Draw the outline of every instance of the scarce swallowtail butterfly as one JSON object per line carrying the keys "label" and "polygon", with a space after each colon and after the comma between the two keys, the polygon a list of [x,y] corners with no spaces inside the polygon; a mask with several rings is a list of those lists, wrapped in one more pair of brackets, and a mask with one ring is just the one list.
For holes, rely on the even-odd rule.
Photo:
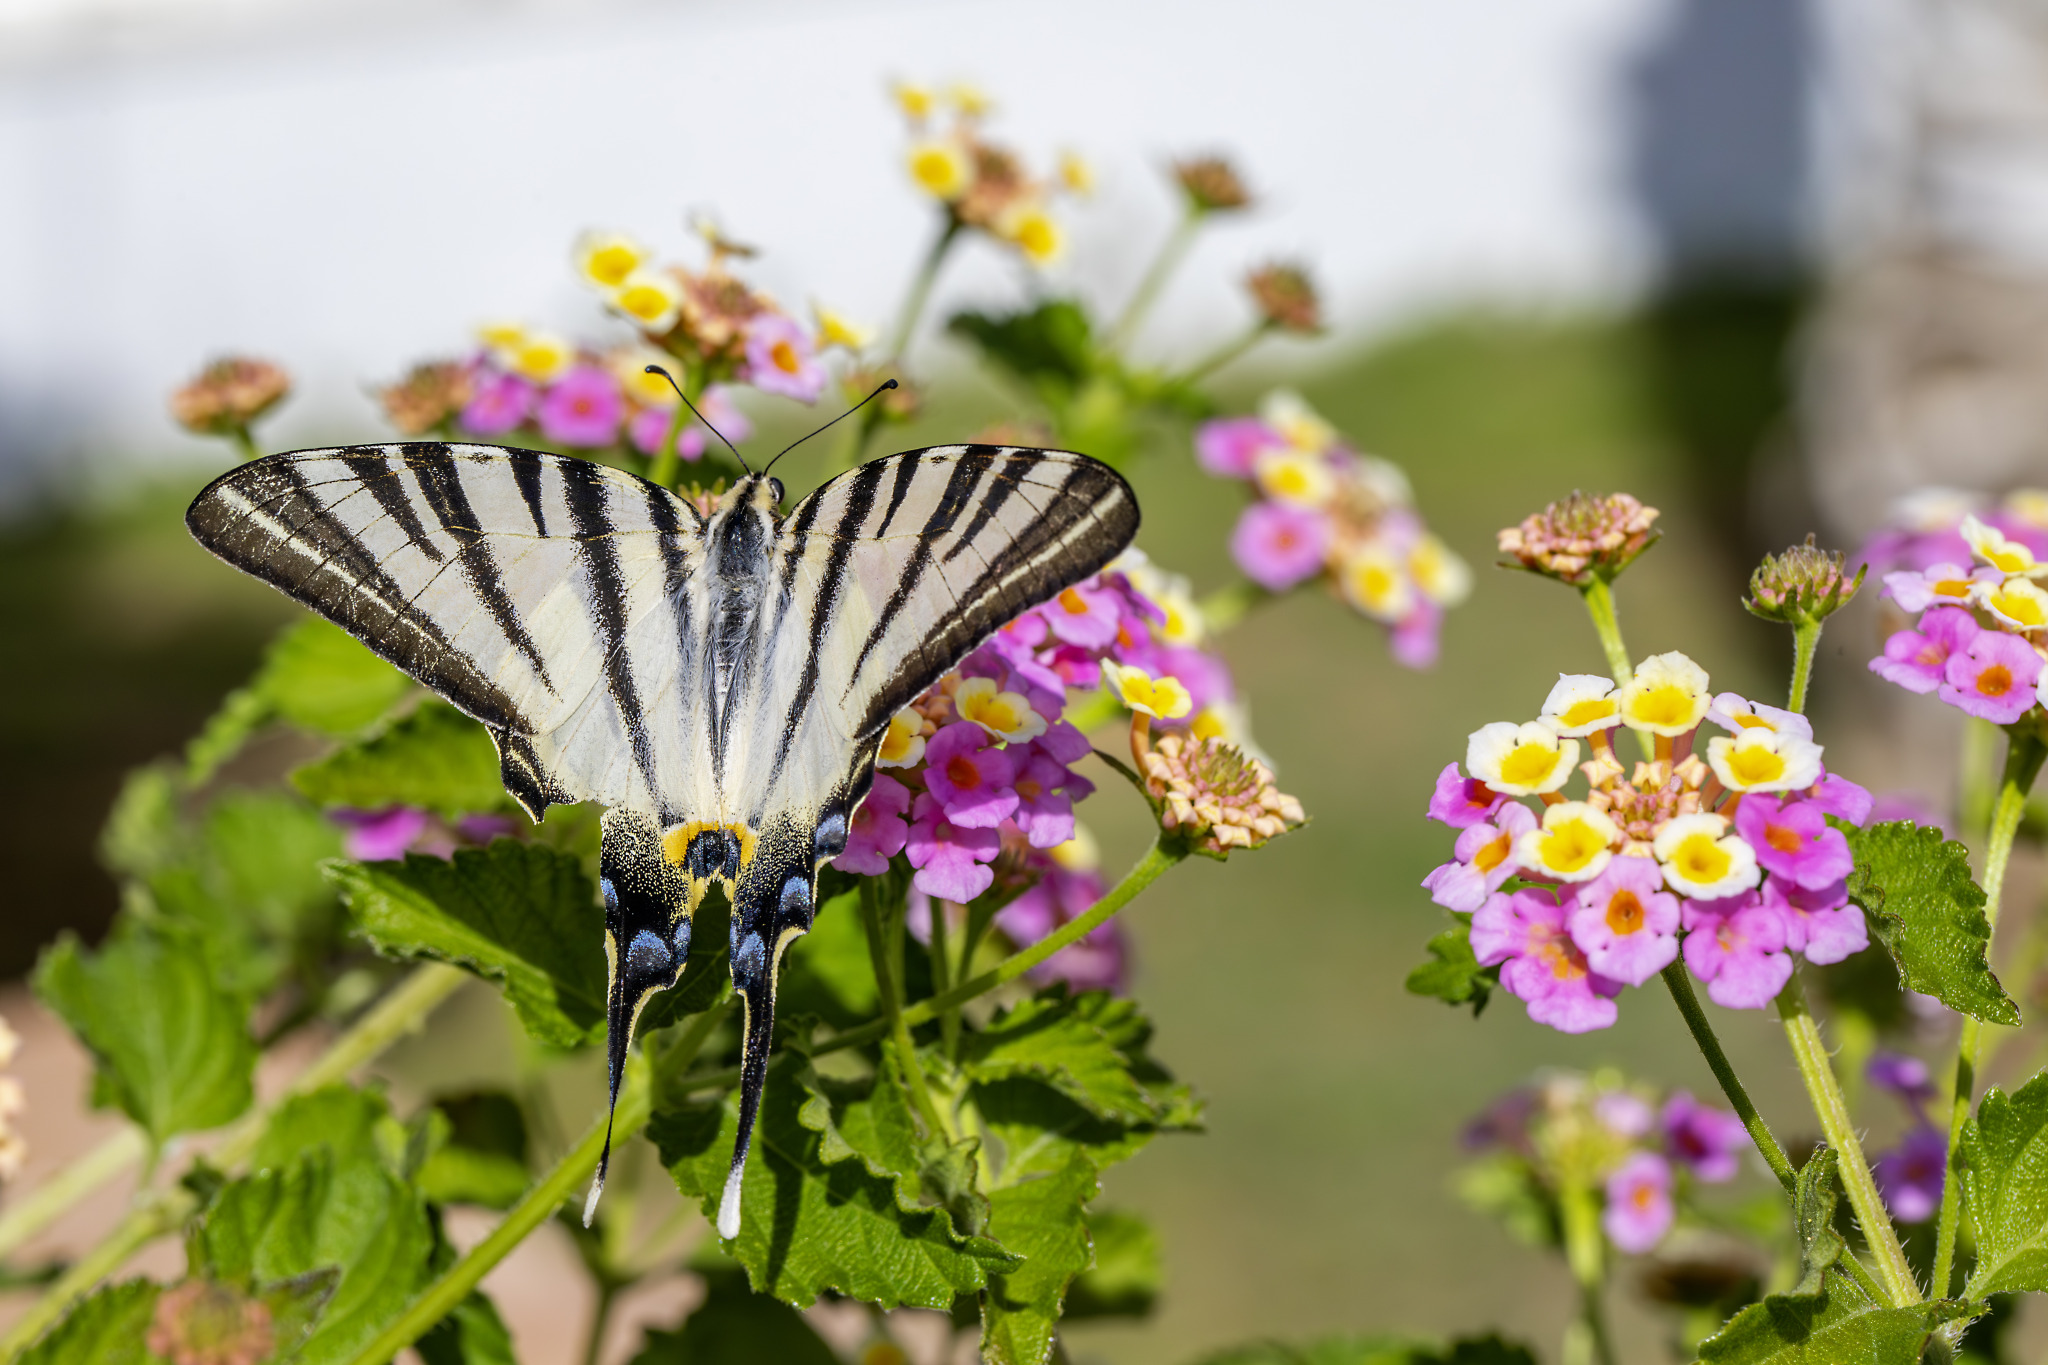
{"label": "scarce swallowtail butterfly", "polygon": [[[980,445],[940,446],[873,460],[827,482],[783,517],[781,482],[752,472],[724,493],[709,516],[660,486],[626,471],[554,454],[474,444],[398,443],[272,454],[232,470],[202,491],[186,514],[189,531],[211,553],[302,602],[489,729],[507,790],[536,822],[551,803],[602,802],[601,870],[609,976],[607,1060],[614,1107],[634,1026],[648,999],[679,981],[690,951],[692,916],[713,883],[730,899],[730,975],[744,1010],[738,1139],[717,1220],[721,1237],[738,1235],[742,1178],[768,1062],[778,965],[791,941],[812,927],[819,869],[842,851],[890,719],[1010,619],[1099,570],[1132,541],[1140,515],[1129,485],[1107,465],[1077,453]],[[585,1219],[604,1183],[609,1134]]]}

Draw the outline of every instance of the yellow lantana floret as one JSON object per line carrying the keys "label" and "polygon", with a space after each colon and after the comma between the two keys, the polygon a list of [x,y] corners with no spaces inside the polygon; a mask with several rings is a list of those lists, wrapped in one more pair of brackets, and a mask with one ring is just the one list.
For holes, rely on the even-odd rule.
{"label": "yellow lantana floret", "polygon": [[1588,881],[1600,875],[1613,856],[1612,845],[1620,839],[1620,830],[1604,812],[1586,802],[1563,802],[1546,808],[1540,828],[1526,831],[1516,842],[1514,852],[1517,863],[1533,875],[1569,882]]}
{"label": "yellow lantana floret", "polygon": [[1271,500],[1291,506],[1318,510],[1328,505],[1336,493],[1336,480],[1332,470],[1322,455],[1291,448],[1262,451],[1254,460],[1253,475],[1262,493]]}
{"label": "yellow lantana floret", "polygon": [[1534,722],[1519,725],[1509,722],[1495,722],[1480,728],[1468,737],[1466,772],[1493,789],[1516,797],[1557,791],[1569,778],[1581,749],[1577,739],[1563,738],[1546,725]]}
{"label": "yellow lantana floret", "polygon": [[2021,632],[2048,627],[2048,593],[2027,577],[2013,576],[1998,584],[1979,583],[1972,587],[1971,601],[1989,612],[2002,624]]}
{"label": "yellow lantana floret", "polygon": [[1543,705],[1542,722],[1561,736],[1584,736],[1615,727],[1621,723],[1620,701],[1612,680],[1600,675],[1561,675]]}
{"label": "yellow lantana floret", "polygon": [[1385,543],[1374,541],[1366,544],[1353,551],[1341,564],[1337,577],[1341,593],[1356,610],[1373,619],[1390,624],[1404,620],[1414,608],[1415,592],[1401,560]]}
{"label": "yellow lantana floret", "polygon": [[1045,732],[1048,722],[1031,707],[1027,698],[1019,693],[1000,690],[995,680],[984,677],[974,677],[963,680],[953,695],[953,708],[960,717],[978,724],[991,735],[1011,743],[1021,743],[1037,737]]}
{"label": "yellow lantana floret", "polygon": [[813,313],[817,324],[818,344],[821,349],[836,346],[857,354],[873,340],[873,330],[856,324],[839,312],[813,303]]}
{"label": "yellow lantana floret", "polygon": [[644,347],[627,347],[612,354],[608,359],[608,367],[629,399],[641,407],[667,409],[675,409],[679,401],[676,392],[662,375],[646,372],[649,364],[668,366],[674,363],[672,359],[660,352]]}
{"label": "yellow lantana floret", "polygon": [[922,732],[924,719],[916,710],[906,708],[893,716],[880,746],[877,759],[877,767],[911,768],[923,758],[926,742]]}
{"label": "yellow lantana floret", "polygon": [[1407,565],[1410,576],[1422,595],[1439,607],[1449,608],[1460,604],[1469,596],[1473,580],[1469,565],[1434,534],[1424,534],[1409,552]]}
{"label": "yellow lantana floret", "polygon": [[1662,867],[1667,885],[1678,894],[1696,899],[1714,900],[1736,895],[1758,884],[1762,875],[1751,847],[1739,837],[1727,831],[1728,821],[1718,814],[1702,813],[1674,817],[1658,831],[1652,848]]}
{"label": "yellow lantana floret", "polygon": [[1076,822],[1073,838],[1046,851],[1053,861],[1064,870],[1077,872],[1093,870],[1101,864],[1099,844],[1087,827]]}
{"label": "yellow lantana floret", "polygon": [[549,384],[562,377],[575,364],[576,350],[567,340],[550,333],[528,332],[502,357],[508,368],[521,377],[538,384]]}
{"label": "yellow lantana floret", "polygon": [[636,241],[620,233],[605,231],[585,232],[577,241],[574,252],[574,263],[579,276],[595,287],[606,290],[614,289],[649,259],[649,253]]}
{"label": "yellow lantana floret", "polygon": [[1059,161],[1059,176],[1062,186],[1071,193],[1084,197],[1091,195],[1096,185],[1096,176],[1092,165],[1078,153],[1067,151],[1062,154]]}
{"label": "yellow lantana floret", "polygon": [[905,116],[914,121],[921,121],[930,116],[936,106],[936,98],[929,87],[915,83],[899,81],[891,84],[891,94]]}
{"label": "yellow lantana floret", "polygon": [[1296,393],[1289,389],[1272,390],[1261,403],[1260,418],[1295,449],[1312,454],[1320,454],[1338,442],[1335,427],[1322,418]]}
{"label": "yellow lantana floret", "polygon": [[1774,792],[1798,790],[1813,786],[1821,777],[1823,746],[1788,733],[1752,727],[1733,737],[1716,737],[1708,743],[1708,762],[1717,778],[1732,792]]}
{"label": "yellow lantana floret", "polygon": [[1712,704],[1708,674],[1685,654],[1670,652],[1650,657],[1637,666],[1630,681],[1619,692],[1622,722],[1635,730],[1666,736],[1678,736],[1697,728]]}
{"label": "yellow lantana floret", "polygon": [[2038,562],[2027,546],[2009,539],[1995,528],[1987,525],[1973,515],[1966,515],[1959,529],[1978,560],[2009,575],[2021,575],[2032,578],[2048,574],[2048,563]]}
{"label": "yellow lantana floret", "polygon": [[959,114],[968,118],[984,117],[993,110],[993,101],[981,88],[970,82],[956,81],[949,86],[946,93],[948,100]]}
{"label": "yellow lantana floret", "polygon": [[1174,720],[1188,715],[1192,708],[1192,698],[1186,688],[1174,677],[1153,678],[1141,668],[1124,666],[1106,660],[1100,665],[1104,680],[1112,692],[1132,711],[1163,720]]}
{"label": "yellow lantana floret", "polygon": [[646,332],[658,336],[666,333],[675,326],[682,303],[682,291],[679,282],[667,273],[655,270],[636,270],[607,296],[610,304]]}
{"label": "yellow lantana floret", "polygon": [[527,336],[527,329],[524,324],[505,321],[496,321],[483,324],[476,329],[476,335],[500,365],[509,368],[511,355]]}
{"label": "yellow lantana floret", "polygon": [[919,188],[941,201],[950,202],[959,198],[968,187],[971,171],[970,162],[966,150],[956,141],[949,138],[919,141],[910,148],[908,163],[912,177]]}
{"label": "yellow lantana floret", "polygon": [[997,224],[999,234],[1014,245],[1033,265],[1042,267],[1052,264],[1063,256],[1066,244],[1065,231],[1043,205],[1028,199],[1006,211]]}

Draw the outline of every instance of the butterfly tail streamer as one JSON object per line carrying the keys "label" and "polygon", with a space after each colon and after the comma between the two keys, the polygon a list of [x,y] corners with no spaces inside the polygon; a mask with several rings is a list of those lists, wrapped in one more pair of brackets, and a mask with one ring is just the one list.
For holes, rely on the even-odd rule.
{"label": "butterfly tail streamer", "polygon": [[730,1170],[720,1203],[717,1224],[720,1237],[729,1240],[739,1235],[743,1178],[764,1087],[774,1023],[775,997],[775,965],[759,934],[749,934],[733,955],[732,972],[735,987],[742,1001],[744,1015],[737,1137]]}

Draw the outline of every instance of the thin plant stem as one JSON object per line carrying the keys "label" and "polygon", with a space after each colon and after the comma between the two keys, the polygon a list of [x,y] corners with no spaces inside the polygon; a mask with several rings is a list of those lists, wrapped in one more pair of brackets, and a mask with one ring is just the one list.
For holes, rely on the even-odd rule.
{"label": "thin plant stem", "polygon": [[[947,903],[935,896],[929,899],[930,913],[930,932],[927,947],[934,993],[941,994],[949,987],[951,978],[951,965],[949,961],[949,933]],[[940,1017],[942,1044],[948,1057],[955,1055],[960,1031],[960,1018],[958,1008],[943,1011]]]}
{"label": "thin plant stem", "polygon": [[1205,215],[1200,207],[1191,205],[1164,240],[1110,334],[1109,349],[1120,354],[1128,347],[1168,279],[1173,275],[1194,239]]}
{"label": "thin plant stem", "polygon": [[245,463],[260,458],[262,453],[254,442],[253,437],[246,423],[236,423],[229,433],[229,438],[237,450],[239,459]]}
{"label": "thin plant stem", "polygon": [[1240,335],[1218,347],[1178,376],[1179,381],[1185,384],[1195,383],[1240,357],[1254,346],[1272,330],[1273,325],[1269,320],[1261,319]]}
{"label": "thin plant stem", "polygon": [[1795,713],[1803,713],[1806,701],[1818,643],[1824,624],[1822,619],[1800,621],[1794,625],[1794,663],[1788,695],[1788,709]]}
{"label": "thin plant stem", "polygon": [[[2026,801],[2048,753],[2039,730],[2032,725],[2011,727],[2005,765],[1993,814],[1984,865],[1985,916],[1987,923],[1987,959],[1999,918],[2006,871]],[[1972,1105],[1982,1061],[1985,1026],[1975,1017],[1964,1016],[1958,1045],[1948,1124],[1948,1158],[1937,1228],[1937,1242],[1930,1283],[1938,1295],[1945,1294],[1952,1270],[1960,1211],[1959,1173],[1956,1157],[1959,1137]]]}
{"label": "thin plant stem", "polygon": [[620,1286],[608,1279],[601,1279],[597,1285],[597,1295],[581,1358],[584,1365],[599,1365],[607,1327]]}
{"label": "thin plant stem", "polygon": [[[951,1135],[931,1097],[903,1007],[900,991],[902,909],[893,895],[889,907],[882,905],[885,890],[896,885],[895,878],[868,878],[861,885],[860,903],[884,1017],[880,1022],[887,1031],[914,1108],[932,1136]],[[884,924],[885,912],[897,921],[894,927]]]}
{"label": "thin plant stem", "polygon": [[141,1160],[148,1145],[141,1128],[130,1126],[110,1137],[82,1157],[48,1177],[0,1212],[0,1258],[5,1258],[75,1204]]}
{"label": "thin plant stem", "polygon": [[1796,972],[1778,998],[1779,1013],[1805,1087],[1829,1145],[1837,1151],[1842,1183],[1876,1262],[1876,1273],[1891,1306],[1906,1306],[1920,1301],[1922,1297],[1892,1222],[1875,1186],[1858,1134],[1839,1089],[1828,1052],[1808,1007],[1802,982]]}
{"label": "thin plant stem", "polygon": [[961,231],[961,223],[948,211],[945,225],[936,238],[912,280],[896,321],[891,330],[886,359],[889,364],[899,362],[909,343],[928,301],[933,285],[946,257]]}
{"label": "thin plant stem", "polygon": [[1697,997],[1683,962],[1673,961],[1661,973],[1672,998],[1723,1093],[1743,1123],[1758,1150],[1780,1184],[1790,1193],[1796,1184],[1796,1174],[1783,1149],[1752,1102],[1729,1061]]}
{"label": "thin plant stem", "polygon": [[1611,675],[1618,687],[1628,683],[1633,673],[1633,667],[1621,634],[1610,581],[1596,575],[1580,592],[1606,655]]}
{"label": "thin plant stem", "polygon": [[1241,579],[1210,594],[1200,602],[1199,609],[1203,622],[1211,632],[1218,633],[1231,629],[1247,616],[1252,609],[1274,598],[1275,594],[1247,579]]}
{"label": "thin plant stem", "polygon": [[665,431],[663,443],[649,470],[649,480],[666,489],[673,489],[680,475],[680,457],[678,442],[689,416],[688,408],[678,401],[675,412]]}
{"label": "thin plant stem", "polygon": [[1559,1193],[1567,1264],[1580,1290],[1580,1311],[1567,1330],[1560,1357],[1569,1365],[1615,1365],[1612,1342],[1606,1325],[1603,1298],[1606,1264],[1604,1237],[1600,1227],[1597,1200],[1581,1181],[1569,1181]]}
{"label": "thin plant stem", "polygon": [[[261,1138],[272,1112],[287,1099],[338,1081],[423,1024],[428,1014],[469,978],[461,969],[435,962],[416,969],[292,1081],[276,1102],[254,1109],[229,1128],[207,1157],[217,1169],[229,1170],[246,1160]],[[182,1225],[197,1209],[196,1198],[179,1186],[161,1190],[145,1190],[119,1225],[56,1280],[0,1340],[0,1359],[11,1359],[59,1319],[72,1303],[122,1266],[139,1248]],[[45,1199],[37,1207],[12,1210],[9,1231],[18,1245],[97,1186],[70,1177],[68,1171],[57,1177],[66,1197]],[[101,1182],[122,1170],[97,1150],[79,1164],[94,1163]],[[137,1158],[149,1145],[137,1129]]]}

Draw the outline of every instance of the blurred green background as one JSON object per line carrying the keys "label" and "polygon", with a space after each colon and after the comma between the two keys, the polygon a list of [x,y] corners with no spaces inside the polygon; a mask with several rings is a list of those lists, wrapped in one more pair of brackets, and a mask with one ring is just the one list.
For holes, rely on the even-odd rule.
{"label": "blurred green background", "polygon": [[[1743,613],[1736,600],[1759,545],[1744,520],[1748,495],[1784,458],[1784,349],[1799,302],[1789,291],[1706,287],[1628,316],[1470,315],[1436,320],[1348,352],[1334,346],[1284,376],[1360,446],[1406,466],[1426,518],[1479,569],[1473,600],[1449,615],[1439,666],[1414,674],[1391,662],[1380,630],[1313,590],[1264,607],[1223,640],[1261,741],[1314,823],[1261,854],[1181,867],[1131,910],[1139,996],[1159,1024],[1155,1051],[1208,1098],[1209,1132],[1165,1139],[1108,1177],[1105,1201],[1145,1213],[1161,1232],[1169,1282],[1155,1318],[1138,1325],[1076,1325],[1069,1340],[1077,1359],[1176,1363],[1245,1337],[1303,1338],[1329,1329],[1506,1329],[1553,1353],[1572,1298],[1567,1275],[1456,1202],[1449,1185],[1466,1119],[1537,1068],[1615,1063],[1652,1082],[1711,1094],[1714,1085],[1661,990],[1629,992],[1616,1030],[1574,1039],[1528,1024],[1516,1002],[1499,996],[1482,1019],[1404,994],[1402,980],[1444,918],[1416,883],[1449,853],[1452,835],[1422,818],[1434,776],[1480,723],[1532,716],[1558,671],[1600,671],[1600,652],[1574,594],[1531,576],[1491,571],[1493,532],[1575,488],[1632,491],[1664,511],[1665,540],[1618,587],[1623,623],[1634,655],[1683,648],[1724,686],[1772,699],[1788,668],[1788,637]],[[15,873],[0,970],[19,975],[61,925],[95,935],[113,911],[113,885],[93,861],[97,826],[124,768],[182,744],[291,610],[277,595],[211,561],[185,538],[179,512],[206,472],[17,524],[0,539],[1,850]],[[1237,488],[1199,473],[1180,440],[1134,469],[1146,520],[1139,545],[1208,589],[1232,577],[1224,542],[1239,505]],[[1776,1027],[1765,1015],[1712,1012],[1767,1116],[1791,1139],[1810,1124]],[[1113,871],[1141,845],[1143,811],[1118,786],[1084,807]],[[936,404],[905,441],[952,438],[1012,412],[988,391]],[[1821,709],[1868,652],[1869,621],[1858,614],[1830,631],[1816,685]],[[1625,1294],[1616,1314],[1625,1359],[1661,1359],[1662,1323]],[[1247,405],[1281,376],[1252,362],[1221,386],[1228,400]],[[818,449],[788,482],[806,488],[829,453]]]}

